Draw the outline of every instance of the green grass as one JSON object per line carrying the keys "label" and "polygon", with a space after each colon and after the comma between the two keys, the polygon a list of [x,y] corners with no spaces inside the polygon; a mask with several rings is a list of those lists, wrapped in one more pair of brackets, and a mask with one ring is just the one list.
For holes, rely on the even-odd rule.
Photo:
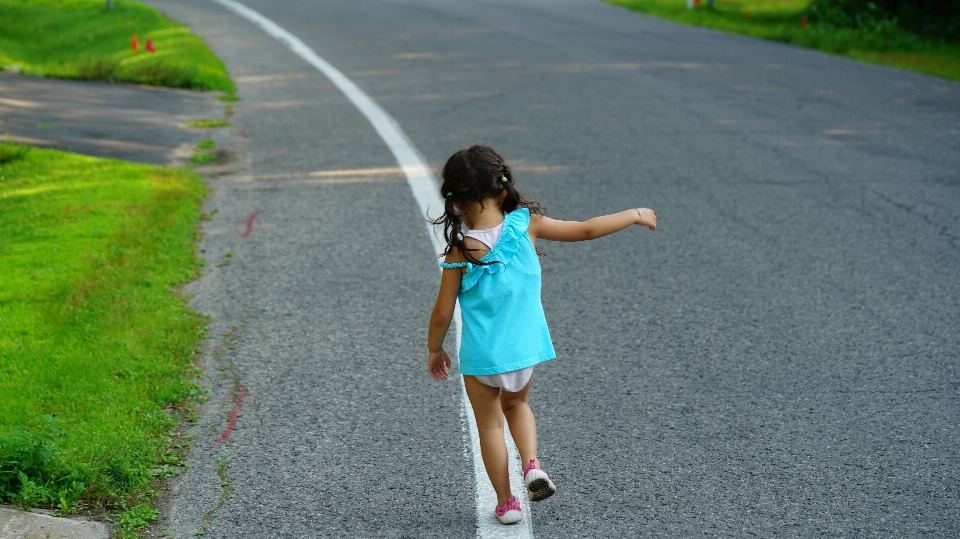
{"label": "green grass", "polygon": [[191,122],[190,125],[191,127],[202,128],[210,128],[229,127],[231,124],[227,121],[219,119],[204,119],[202,120],[196,120]]}
{"label": "green grass", "polygon": [[0,165],[20,160],[32,149],[28,146],[16,144],[0,144]]}
{"label": "green grass", "polygon": [[189,163],[193,166],[197,166],[205,164],[217,159],[217,155],[212,152],[195,152],[191,157]]}
{"label": "green grass", "polygon": [[[200,315],[186,308],[185,299],[174,290],[196,276],[199,265],[194,244],[204,187],[199,177],[183,169],[142,165],[2,143],[0,147],[0,348],[0,502],[55,507],[66,514],[78,508],[124,512],[150,500],[153,477],[173,474],[182,462],[173,441],[180,413],[202,395],[191,366],[206,325]],[[142,508],[127,517],[126,528],[149,519],[151,513]]]}
{"label": "green grass", "polygon": [[[38,76],[92,80],[111,80],[182,88],[218,90],[233,93],[236,89],[224,65],[209,49],[199,37],[191,33],[187,27],[166,19],[154,8],[134,2],[115,0],[113,11],[106,11],[104,0],[0,0],[0,64],[9,69],[17,65],[22,73]],[[138,35],[141,45],[139,52],[131,52],[131,38],[134,33]],[[152,39],[156,53],[145,52],[143,46],[148,38]]]}
{"label": "green grass", "polygon": [[146,527],[156,521],[160,514],[148,504],[144,503],[137,506],[121,515],[119,522],[121,529],[125,532],[131,532],[140,528]]}
{"label": "green grass", "polygon": [[204,139],[197,143],[197,149],[191,157],[188,164],[190,166],[198,166],[216,160],[218,156],[215,152],[203,151],[201,150],[210,150],[215,148],[215,142],[211,139]]}
{"label": "green grass", "polygon": [[677,22],[790,43],[871,62],[932,74],[954,80],[960,80],[960,44],[921,36],[905,31],[892,24],[882,22],[860,28],[840,28],[824,23],[810,21],[805,28],[801,26],[802,17],[810,4],[810,0],[716,0],[712,10],[706,7],[707,0],[703,0],[701,7],[691,10],[686,8],[686,0],[607,0],[608,2]]}

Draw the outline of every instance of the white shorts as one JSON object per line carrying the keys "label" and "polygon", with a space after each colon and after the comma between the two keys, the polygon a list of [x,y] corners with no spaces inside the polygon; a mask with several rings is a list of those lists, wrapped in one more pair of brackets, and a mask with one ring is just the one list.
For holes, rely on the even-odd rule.
{"label": "white shorts", "polygon": [[529,367],[524,369],[493,375],[479,376],[475,376],[476,379],[485,385],[501,388],[509,392],[519,392],[525,387],[532,377],[534,367]]}

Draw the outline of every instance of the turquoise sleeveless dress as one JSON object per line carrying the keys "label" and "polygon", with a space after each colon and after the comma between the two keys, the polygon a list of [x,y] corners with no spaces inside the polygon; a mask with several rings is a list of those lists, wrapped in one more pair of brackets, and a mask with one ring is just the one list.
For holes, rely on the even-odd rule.
{"label": "turquoise sleeveless dress", "polygon": [[495,375],[526,368],[556,357],[541,302],[541,269],[537,254],[527,231],[530,220],[530,210],[523,208],[506,214],[500,240],[479,261],[495,263],[482,265],[465,262],[440,264],[445,268],[468,268],[462,277],[458,295],[461,311],[462,338],[459,353],[461,373],[465,375]]}

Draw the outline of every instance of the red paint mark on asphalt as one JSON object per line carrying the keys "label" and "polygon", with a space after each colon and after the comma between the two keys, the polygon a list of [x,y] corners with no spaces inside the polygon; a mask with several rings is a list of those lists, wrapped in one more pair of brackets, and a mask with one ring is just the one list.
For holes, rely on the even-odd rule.
{"label": "red paint mark on asphalt", "polygon": [[224,442],[228,440],[236,425],[240,408],[244,400],[246,388],[246,385],[241,385],[238,390],[238,394],[231,410],[230,419],[225,429],[220,436],[213,441],[217,442]]}
{"label": "red paint mark on asphalt", "polygon": [[215,442],[223,442],[227,441],[235,426],[238,417],[239,407],[235,403],[231,412],[231,418],[226,428],[223,432],[219,437],[215,439]]}
{"label": "red paint mark on asphalt", "polygon": [[246,231],[239,237],[244,238],[249,236],[252,231],[254,221],[257,216],[257,212],[252,212],[247,220],[247,224]]}

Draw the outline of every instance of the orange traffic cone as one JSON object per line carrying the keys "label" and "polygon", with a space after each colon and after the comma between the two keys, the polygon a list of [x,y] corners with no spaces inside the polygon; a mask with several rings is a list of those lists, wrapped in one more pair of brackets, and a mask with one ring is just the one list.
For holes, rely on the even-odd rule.
{"label": "orange traffic cone", "polygon": [[131,48],[132,52],[137,52],[140,46],[139,41],[137,34],[133,33],[135,34],[132,34],[131,43]]}
{"label": "orange traffic cone", "polygon": [[151,39],[149,37],[146,44],[145,49],[145,50],[151,53],[155,53],[156,51]]}

